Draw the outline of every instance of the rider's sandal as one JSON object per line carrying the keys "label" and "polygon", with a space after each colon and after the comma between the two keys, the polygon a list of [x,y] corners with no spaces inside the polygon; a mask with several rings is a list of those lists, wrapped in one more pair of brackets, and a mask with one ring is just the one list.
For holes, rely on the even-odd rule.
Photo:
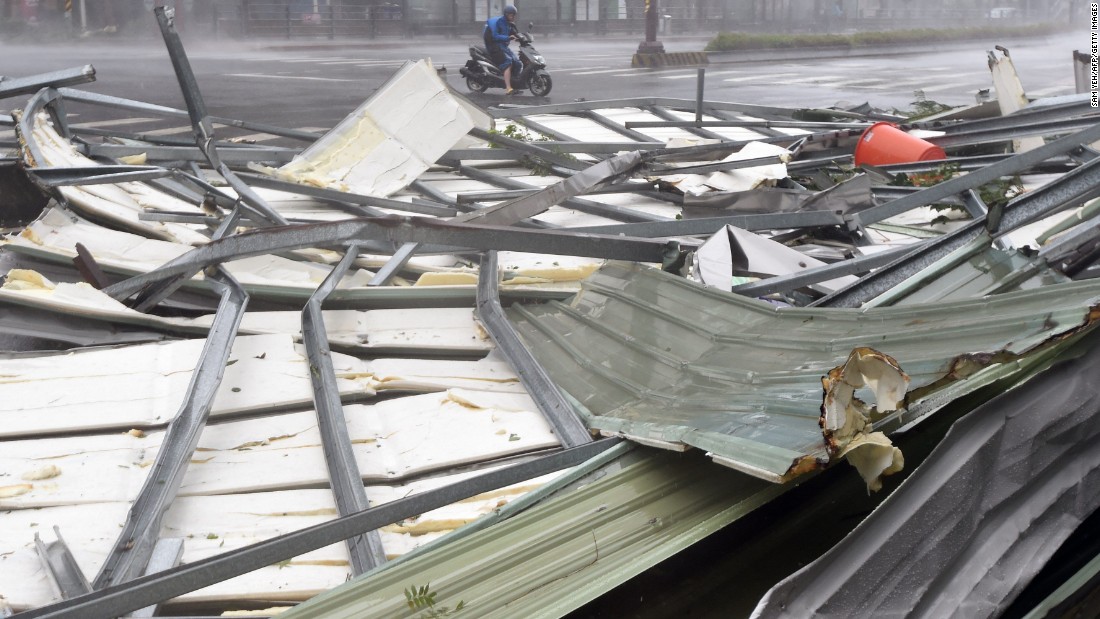
{"label": "rider's sandal", "polygon": [[510,88],[505,91],[505,92],[506,95],[510,95],[514,93],[515,92],[513,88]]}

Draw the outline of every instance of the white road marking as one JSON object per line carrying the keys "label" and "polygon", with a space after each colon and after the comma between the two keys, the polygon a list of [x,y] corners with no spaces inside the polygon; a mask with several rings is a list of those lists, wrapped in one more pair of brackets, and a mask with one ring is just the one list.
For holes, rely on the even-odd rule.
{"label": "white road marking", "polygon": [[777,74],[756,75],[731,78],[726,78],[721,80],[727,82],[742,82],[756,80],[774,82],[776,78],[793,77],[801,74],[795,73],[775,73]]}
{"label": "white road marking", "polygon": [[616,68],[614,69],[608,69],[585,71],[570,71],[569,74],[572,75],[591,75],[596,74],[615,73],[624,71],[624,68]]}
{"label": "white road marking", "polygon": [[[726,75],[739,73],[743,73],[743,70],[725,70],[723,71],[707,71],[705,75],[709,78],[713,76]],[[680,79],[697,78],[697,72],[693,72],[693,73],[681,75],[663,76],[662,79]]]}
{"label": "white road marking", "polygon": [[292,79],[334,82],[358,82],[362,80],[358,79],[326,78],[321,77],[305,76],[276,75],[266,74],[256,74],[239,73],[235,74],[226,74],[231,77],[247,77],[267,79]]}

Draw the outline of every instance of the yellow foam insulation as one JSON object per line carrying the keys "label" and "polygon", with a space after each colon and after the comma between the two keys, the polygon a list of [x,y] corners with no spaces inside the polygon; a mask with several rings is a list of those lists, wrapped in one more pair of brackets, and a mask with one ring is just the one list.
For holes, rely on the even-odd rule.
{"label": "yellow foam insulation", "polygon": [[47,291],[52,290],[56,287],[55,284],[36,271],[24,269],[13,269],[8,272],[3,285],[3,288],[11,290],[32,290]]}
{"label": "yellow foam insulation", "polygon": [[515,271],[516,277],[527,277],[536,278],[558,282],[565,281],[576,281],[584,279],[588,277],[601,266],[601,263],[594,263],[565,267],[537,267],[525,268]]}
{"label": "yellow foam insulation", "polygon": [[821,427],[830,456],[835,459],[846,458],[858,471],[872,492],[880,489],[882,476],[899,472],[905,466],[902,452],[881,432],[870,432],[872,407],[855,396],[857,389],[868,388],[874,393],[876,401],[875,413],[883,413],[895,410],[902,404],[910,379],[893,358],[870,348],[853,349],[844,365],[834,368],[821,380],[825,393],[821,410]]}
{"label": "yellow foam insulation", "polygon": [[274,607],[258,610],[237,610],[224,612],[219,616],[226,617],[263,617],[277,615],[294,607],[285,605],[284,607]]}
{"label": "yellow foam insulation", "polygon": [[55,465],[48,465],[39,469],[25,473],[20,477],[25,481],[34,481],[54,478],[61,475],[61,469]]}
{"label": "yellow foam insulation", "polygon": [[476,285],[478,281],[478,276],[476,273],[464,272],[428,272],[420,275],[414,286],[466,285]]}

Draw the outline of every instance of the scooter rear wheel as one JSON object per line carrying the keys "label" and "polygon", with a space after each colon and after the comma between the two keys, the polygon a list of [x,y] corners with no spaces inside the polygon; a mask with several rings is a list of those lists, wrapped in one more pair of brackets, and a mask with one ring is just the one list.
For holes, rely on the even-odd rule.
{"label": "scooter rear wheel", "polygon": [[552,82],[550,74],[544,71],[539,70],[528,79],[528,87],[532,95],[540,97],[547,96],[551,90],[552,86]]}
{"label": "scooter rear wheel", "polygon": [[469,90],[475,92],[481,93],[487,91],[487,86],[477,79],[473,77],[466,77],[466,84]]}

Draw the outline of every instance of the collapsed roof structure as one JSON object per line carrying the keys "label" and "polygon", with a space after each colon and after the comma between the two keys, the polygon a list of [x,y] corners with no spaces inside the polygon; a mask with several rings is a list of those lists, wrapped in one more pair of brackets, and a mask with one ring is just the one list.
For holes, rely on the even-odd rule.
{"label": "collapsed roof structure", "polygon": [[[960,120],[948,115],[913,123],[872,110],[799,110],[657,97],[482,109],[450,90],[428,63],[410,63],[325,136],[208,115],[168,10],[155,11],[189,109],[177,110],[82,92],[92,67],[0,81],[0,97],[30,96],[10,117],[19,153],[3,162],[8,234],[3,240],[2,329],[59,349],[7,353],[0,388],[0,607],[27,617],[147,616],[244,610],[290,617],[392,617],[461,606],[480,616],[562,616],[695,543],[807,488],[836,498],[841,459],[859,470],[861,491],[917,468],[857,530],[798,574],[792,559],[770,583],[741,593],[761,617],[830,613],[996,616],[1009,607],[1054,552],[1097,507],[1093,361],[1099,291],[1093,199],[1100,196],[1100,118],[1083,96],[1041,100],[1000,117]],[[104,105],[191,120],[195,139],[185,142],[74,126],[65,115],[71,105]],[[852,156],[884,120],[925,137],[946,159],[853,166]],[[241,145],[215,134],[236,129],[271,133],[307,147]],[[1085,577],[1043,607],[1072,601],[1092,581]],[[954,419],[963,419],[937,449],[931,449]]]}

